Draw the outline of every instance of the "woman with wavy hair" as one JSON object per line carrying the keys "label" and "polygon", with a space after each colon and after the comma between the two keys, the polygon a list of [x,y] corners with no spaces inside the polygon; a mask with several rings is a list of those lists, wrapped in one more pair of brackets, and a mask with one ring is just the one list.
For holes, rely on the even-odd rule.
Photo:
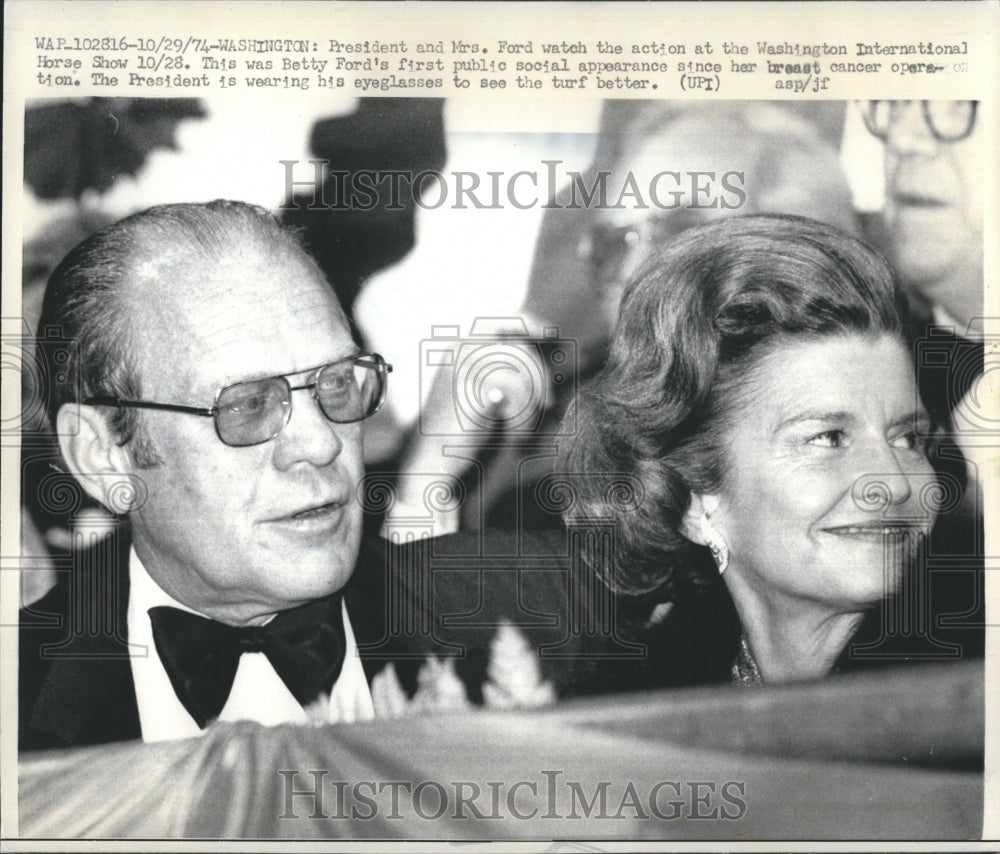
{"label": "woman with wavy hair", "polygon": [[[936,517],[929,496],[938,489],[923,443],[931,428],[916,391],[911,356],[903,335],[904,300],[890,267],[866,245],[832,227],[798,217],[756,216],[725,220],[679,234],[637,274],[624,291],[608,363],[577,401],[579,432],[562,457],[562,469],[587,475],[565,521],[605,519],[614,531],[613,556],[590,566],[644,624],[642,637],[664,653],[650,655],[640,668],[646,685],[709,681],[776,682],[822,677],[833,668],[870,610],[898,587],[909,562]],[[636,484],[636,502],[609,502],[597,473]]]}

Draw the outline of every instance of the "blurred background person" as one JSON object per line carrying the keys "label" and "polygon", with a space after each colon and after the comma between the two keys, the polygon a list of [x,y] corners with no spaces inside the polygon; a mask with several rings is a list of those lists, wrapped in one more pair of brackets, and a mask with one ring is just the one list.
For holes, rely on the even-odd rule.
{"label": "blurred background person", "polygon": [[[478,384],[458,384],[459,369],[443,375],[433,385],[420,421],[401,457],[399,500],[389,519],[421,511],[429,472],[464,481],[464,504],[435,514],[435,533],[489,527],[559,527],[560,515],[535,495],[537,483],[552,467],[563,416],[579,383],[602,366],[623,286],[645,258],[691,226],[738,214],[781,213],[805,215],[856,233],[858,225],[836,147],[844,120],[844,104],[813,105],[804,112],[772,103],[734,102],[608,101],[603,110],[593,163],[582,175],[583,189],[592,190],[604,181],[607,194],[595,193],[590,204],[580,202],[580,187],[567,186],[542,221],[521,316],[523,326],[494,324],[494,331],[512,336],[495,352],[495,369]],[[463,408],[480,410],[484,424],[496,426],[474,435],[464,431],[458,413]],[[534,405],[545,410],[532,430],[511,430],[506,427]]]}
{"label": "blurred background person", "polygon": [[934,360],[919,365],[921,392],[939,427],[954,433],[976,481],[976,467],[987,464],[988,448],[977,448],[976,433],[990,421],[984,409],[991,397],[986,388],[979,386],[984,376],[983,319],[984,311],[984,262],[983,225],[985,182],[983,131],[976,101],[871,101],[862,104],[867,129],[884,144],[885,191],[884,218],[886,248],[917,309],[912,337],[934,351]]}
{"label": "blurred background person", "polygon": [[[829,226],[801,218],[751,217],[723,221],[678,235],[643,267],[624,293],[607,364],[578,397],[578,432],[560,459],[560,471],[575,476],[576,500],[566,511],[567,522],[602,519],[612,532],[611,558],[589,567],[614,591],[649,653],[640,663],[617,661],[607,666],[608,685],[618,690],[713,681],[782,682],[822,677],[839,665],[866,615],[882,600],[907,589],[910,565],[936,517],[928,496],[936,481],[923,446],[928,417],[916,398],[914,372],[905,333],[905,299],[884,259],[858,240]],[[597,475],[630,477],[640,486],[634,507],[613,502]]]}
{"label": "blurred background person", "polygon": [[[646,258],[685,229],[728,216],[762,213],[778,213],[807,216],[857,234],[858,222],[853,209],[850,191],[835,146],[815,122],[782,105],[754,102],[649,102],[633,116],[626,127],[606,132],[603,144],[610,154],[611,176],[634,175],[642,188],[665,170],[680,174],[679,195],[673,197],[670,210],[643,210],[627,205],[599,205],[592,212],[587,231],[576,247],[578,255],[586,262],[590,292],[582,295],[592,317],[600,322],[588,351],[599,355],[614,328],[622,289]],[[729,175],[727,185],[743,191],[739,197],[711,185]],[[596,296],[600,310],[592,312]],[[661,187],[670,183],[661,179]]]}
{"label": "blurred background person", "polygon": [[885,196],[884,217],[893,263],[914,299],[941,322],[949,321],[965,333],[973,320],[983,315],[983,222],[985,183],[982,124],[975,101],[870,101],[863,105],[866,128],[885,145]]}
{"label": "blurred background person", "polygon": [[947,512],[942,512],[933,531],[930,552],[934,566],[927,594],[933,598],[932,612],[943,614],[944,623],[960,633],[961,656],[978,657],[984,653],[985,600],[983,480],[996,472],[997,376],[994,353],[988,358],[984,344],[984,197],[986,189],[985,135],[977,101],[939,100],[935,101],[872,101],[859,103],[867,130],[883,143],[884,191],[882,242],[915,306],[909,332],[921,397],[932,417],[931,461],[951,499]]}

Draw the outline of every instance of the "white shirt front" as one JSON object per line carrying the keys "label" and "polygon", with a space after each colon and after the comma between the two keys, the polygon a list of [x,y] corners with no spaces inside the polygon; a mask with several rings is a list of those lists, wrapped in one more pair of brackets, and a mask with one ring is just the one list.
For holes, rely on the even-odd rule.
{"label": "white shirt front", "polygon": [[[343,669],[331,692],[325,708],[318,706],[307,713],[290,692],[263,653],[246,653],[241,656],[231,692],[219,717],[219,721],[251,720],[267,725],[316,722],[342,723],[373,719],[374,713],[371,695],[361,663],[345,603],[342,607],[346,641],[346,651]],[[148,610],[157,606],[169,606],[192,613],[198,613],[175,600],[153,580],[133,549],[130,554],[130,588],[128,608],[128,641],[132,646],[131,663],[143,740],[149,742],[197,736],[204,732],[192,718],[176,695],[155,647]]]}

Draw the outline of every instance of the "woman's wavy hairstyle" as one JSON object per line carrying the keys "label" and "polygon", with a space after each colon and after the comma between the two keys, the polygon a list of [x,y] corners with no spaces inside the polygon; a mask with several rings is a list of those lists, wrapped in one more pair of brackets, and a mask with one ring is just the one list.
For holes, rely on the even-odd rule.
{"label": "woman's wavy hairstyle", "polygon": [[[895,275],[883,258],[860,241],[828,225],[800,217],[762,215],[731,218],[684,232],[648,261],[625,290],[607,364],[579,396],[576,413],[578,433],[561,454],[560,470],[581,475],[575,501],[563,515],[568,523],[599,519],[612,522],[617,536],[611,565],[590,566],[610,588],[632,595],[651,591],[676,599],[703,587],[715,571],[708,550],[685,539],[680,529],[693,492],[710,493],[719,488],[723,474],[726,430],[753,386],[748,383],[762,357],[787,343],[855,333],[903,335],[906,305]],[[607,500],[600,476],[631,478],[641,486],[642,503],[617,506]]]}

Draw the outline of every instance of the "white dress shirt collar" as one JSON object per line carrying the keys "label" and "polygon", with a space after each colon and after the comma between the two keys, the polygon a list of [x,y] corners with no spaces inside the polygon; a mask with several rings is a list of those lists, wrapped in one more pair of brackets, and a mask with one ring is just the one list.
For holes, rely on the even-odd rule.
{"label": "white dress shirt collar", "polygon": [[[267,725],[287,723],[328,722],[332,723],[371,719],[374,715],[371,696],[361,663],[345,603],[343,613],[346,641],[346,653],[343,668],[328,700],[324,696],[307,711],[301,707],[262,653],[246,653],[241,658],[231,693],[219,717],[220,722],[247,719]],[[128,640],[132,648],[131,665],[143,738],[147,742],[196,736],[203,733],[178,699],[156,651],[148,611],[152,607],[169,606],[192,613],[199,613],[174,599],[154,581],[133,549],[130,553],[130,588],[128,608]]]}

